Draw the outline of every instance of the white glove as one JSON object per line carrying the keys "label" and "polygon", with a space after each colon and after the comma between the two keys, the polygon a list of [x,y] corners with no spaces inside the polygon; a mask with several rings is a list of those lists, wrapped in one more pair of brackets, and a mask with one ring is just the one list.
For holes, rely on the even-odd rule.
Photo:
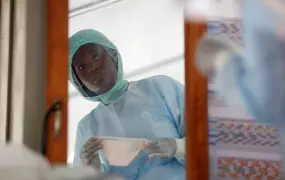
{"label": "white glove", "polygon": [[223,37],[214,37],[204,36],[199,42],[197,50],[196,59],[196,65],[202,74],[206,75],[210,80],[215,76],[216,70],[217,72],[224,63],[228,60],[228,58],[235,54],[240,50],[239,46],[236,45],[227,39]]}
{"label": "white glove", "polygon": [[149,153],[149,157],[161,157],[165,158],[180,157],[185,155],[185,143],[184,139],[165,138],[161,139],[147,141],[143,146],[143,149],[144,151]]}
{"label": "white glove", "polygon": [[91,166],[96,169],[100,169],[101,164],[98,151],[102,149],[103,147],[103,143],[102,145],[103,140],[96,137],[91,137],[85,144],[82,148],[81,154],[80,157],[83,163],[88,166]]}

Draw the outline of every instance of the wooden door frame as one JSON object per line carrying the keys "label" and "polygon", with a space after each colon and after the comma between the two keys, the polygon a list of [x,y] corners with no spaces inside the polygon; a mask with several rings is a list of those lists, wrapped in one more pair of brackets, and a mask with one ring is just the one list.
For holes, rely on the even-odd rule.
{"label": "wooden door frame", "polygon": [[185,24],[185,107],[186,141],[186,159],[187,179],[192,180],[205,180],[209,179],[209,157],[208,134],[208,111],[207,96],[208,94],[207,79],[200,74],[195,65],[195,61],[196,45],[197,43],[206,31],[207,27],[206,24],[199,24],[191,23],[186,21]]}
{"label": "wooden door frame", "polygon": [[48,125],[47,138],[47,157],[51,163],[67,163],[67,145],[68,119],[67,115],[68,99],[68,36],[68,0],[47,0],[47,84],[46,105],[47,109],[51,107],[55,100],[59,99],[63,102],[63,106],[61,109],[61,126],[60,135],[56,139],[54,128],[54,117],[52,116],[50,117]]}
{"label": "wooden door frame", "polygon": [[[206,30],[206,24],[196,24],[185,22],[185,97],[186,136],[187,164],[187,179],[196,180],[207,180],[209,175],[208,131],[207,92],[207,80],[197,70],[195,66],[195,58],[196,44]],[[59,139],[54,138],[53,121],[49,120],[48,128],[47,157],[51,162],[60,163],[66,163],[67,157],[67,123],[68,119],[67,116],[68,88],[67,84],[68,76],[68,0],[47,0],[47,14],[48,12],[47,31],[47,94],[46,103],[47,107],[51,106],[55,99],[59,98],[64,101],[64,106],[62,116],[62,124],[61,135]]]}

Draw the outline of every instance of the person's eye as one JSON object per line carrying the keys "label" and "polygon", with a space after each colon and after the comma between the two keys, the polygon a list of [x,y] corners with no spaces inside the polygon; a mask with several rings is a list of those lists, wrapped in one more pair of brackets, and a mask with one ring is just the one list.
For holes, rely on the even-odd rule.
{"label": "person's eye", "polygon": [[95,60],[100,60],[101,59],[100,56],[96,55],[94,55],[93,58]]}
{"label": "person's eye", "polygon": [[79,70],[83,70],[85,67],[85,65],[83,64],[79,66]]}

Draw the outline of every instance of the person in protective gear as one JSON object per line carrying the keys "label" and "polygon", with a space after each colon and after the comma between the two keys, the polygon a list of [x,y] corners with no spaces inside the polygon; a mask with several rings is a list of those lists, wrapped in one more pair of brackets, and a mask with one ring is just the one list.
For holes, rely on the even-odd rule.
{"label": "person in protective gear", "polygon": [[[224,101],[231,105],[239,105],[249,112],[253,116],[256,121],[276,126],[279,130],[281,141],[281,145],[283,149],[283,162],[285,159],[284,149],[285,141],[285,87],[284,83],[285,77],[285,47],[284,28],[285,21],[284,10],[282,15],[262,1],[254,0],[244,0],[242,4],[242,18],[243,32],[244,48],[239,49],[228,41],[206,37],[199,43],[197,59],[200,67],[211,76],[213,71],[212,68],[216,69],[215,76],[212,76],[217,92]],[[217,57],[215,64],[208,63],[210,57]],[[283,37],[279,30],[283,31]],[[273,2],[269,0],[267,3]],[[202,66],[204,64],[204,69]]]}
{"label": "person in protective gear", "polygon": [[[137,81],[129,82],[123,79],[123,70],[122,59],[119,52],[113,43],[97,30],[87,29],[76,33],[69,38],[69,80],[78,90],[85,99],[96,102],[100,102],[100,104],[83,118],[79,121],[77,129],[74,162],[74,166],[88,165],[106,172],[120,176],[126,179],[154,180],[159,179],[169,180],[180,179],[185,179],[185,151],[184,102],[184,86],[178,82],[169,77],[161,75],[155,76]],[[143,149],[133,161],[127,166],[114,166],[109,164],[102,150],[102,139],[98,138],[100,136],[122,137],[133,138],[143,138],[149,140],[145,145]]]}

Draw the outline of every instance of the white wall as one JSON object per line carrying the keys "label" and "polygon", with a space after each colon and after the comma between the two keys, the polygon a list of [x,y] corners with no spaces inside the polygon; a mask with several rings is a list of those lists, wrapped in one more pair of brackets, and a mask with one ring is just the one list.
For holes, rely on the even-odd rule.
{"label": "white wall", "polygon": [[69,10],[71,11],[77,8],[81,8],[81,7],[91,3],[94,3],[101,0],[69,0]]}
{"label": "white wall", "polygon": [[[91,28],[98,30],[105,34],[109,39],[113,41],[120,51],[122,55],[123,59],[125,74],[135,71],[144,67],[150,66],[156,63],[162,62],[172,57],[179,55],[183,55],[184,51],[184,28],[183,9],[182,4],[172,0],[124,0],[109,7],[107,7],[78,16],[71,18],[69,22],[69,30],[70,36],[78,31],[82,29]],[[91,110],[96,107],[96,103],[86,101],[80,95],[69,99],[69,121],[68,144],[69,162],[72,160],[74,147],[76,128],[78,121]],[[179,60],[164,66],[158,67],[150,71],[129,78],[129,80],[135,80],[158,74],[162,74],[170,76],[184,84],[184,59],[182,58]],[[76,91],[69,83],[69,93]]]}

